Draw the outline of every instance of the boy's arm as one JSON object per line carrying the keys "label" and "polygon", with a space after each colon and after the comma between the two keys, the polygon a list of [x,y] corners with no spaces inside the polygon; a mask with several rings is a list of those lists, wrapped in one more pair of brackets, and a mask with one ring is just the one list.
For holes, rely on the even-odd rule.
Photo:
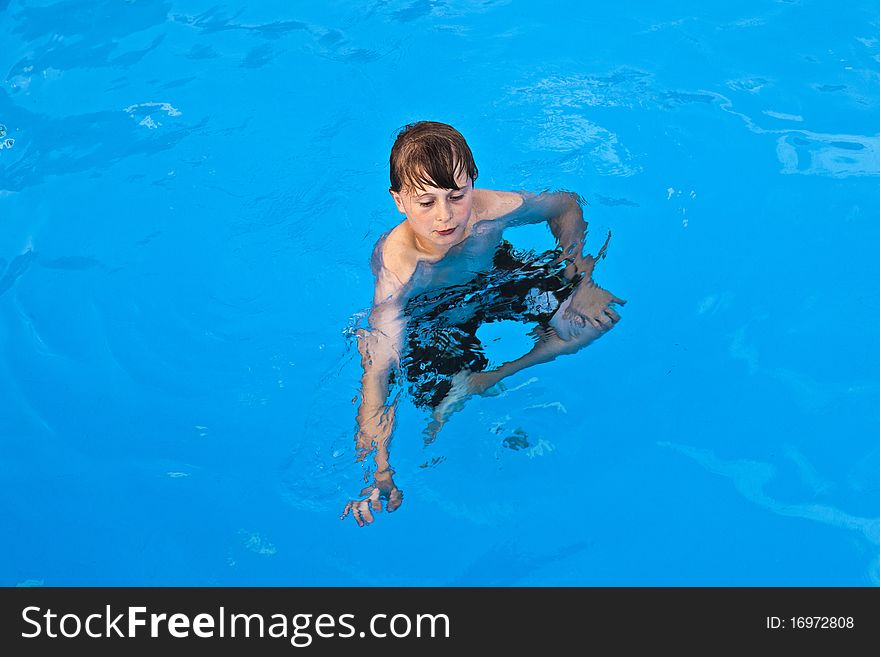
{"label": "boy's arm", "polygon": [[369,317],[369,327],[358,332],[358,347],[362,360],[361,398],[357,413],[356,454],[359,462],[372,453],[374,464],[371,483],[360,492],[367,498],[348,503],[343,513],[343,518],[351,512],[359,526],[373,521],[372,512],[381,510],[381,499],[387,499],[387,510],[392,511],[400,506],[402,495],[393,480],[393,472],[389,460],[389,449],[394,427],[397,398],[388,403],[391,372],[399,366],[405,322],[399,294],[408,275],[400,276],[381,263],[376,269],[376,284],[373,308]]}
{"label": "boy's arm", "polygon": [[546,220],[562,251],[558,261],[567,263],[562,275],[568,280],[577,282],[574,291],[551,323],[562,339],[568,339],[575,332],[588,324],[598,329],[608,329],[620,318],[612,308],[613,304],[624,305],[626,302],[596,285],[592,278],[595,262],[605,254],[610,238],[610,233],[595,256],[584,252],[587,227],[583,214],[580,197],[571,192],[555,192],[536,195],[522,194],[523,202],[516,210],[500,218],[503,228]]}
{"label": "boy's arm", "polygon": [[[584,252],[587,227],[579,195],[569,192],[546,192],[538,195],[521,194],[523,201],[516,210],[501,218],[505,228],[521,225],[546,221],[563,252],[562,259],[569,262],[563,274],[569,281],[577,277],[591,278],[596,258]],[[607,241],[599,251],[596,257],[601,257],[607,246]]]}
{"label": "boy's arm", "polygon": [[[402,312],[398,303],[391,299],[374,307],[369,317],[369,328],[358,332],[358,344],[363,370],[361,381],[361,399],[357,414],[357,440],[358,460],[363,460],[373,449],[377,449],[377,468],[374,475],[387,471],[387,444],[391,437],[394,421],[395,400],[388,404],[390,373],[399,366],[403,327]],[[380,464],[378,452],[384,452]]]}

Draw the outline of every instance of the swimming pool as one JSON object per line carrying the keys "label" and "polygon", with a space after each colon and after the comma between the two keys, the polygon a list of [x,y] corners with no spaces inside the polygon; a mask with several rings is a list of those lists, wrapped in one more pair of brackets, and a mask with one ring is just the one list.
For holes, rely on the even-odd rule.
{"label": "swimming pool", "polygon": [[[880,10],[875,3],[749,1],[729,9],[692,3],[554,4],[554,9],[523,2],[230,3],[0,0],[3,67],[0,154],[0,520],[11,536],[0,549],[3,585],[875,585],[880,583],[880,478],[876,266],[880,163]],[[595,280],[629,301],[615,330],[583,351],[513,376],[503,396],[472,399],[428,448],[420,439],[425,417],[406,403],[400,407],[393,457],[405,504],[363,530],[337,516],[360,487],[352,440],[360,371],[350,334],[371,302],[370,247],[399,217],[387,192],[387,158],[395,129],[419,118],[451,122],[469,139],[486,189],[574,189],[586,198],[592,248],[609,229],[613,236]],[[497,360],[523,346],[512,326],[486,326]],[[539,247],[550,236],[541,226],[511,232],[513,243]]]}

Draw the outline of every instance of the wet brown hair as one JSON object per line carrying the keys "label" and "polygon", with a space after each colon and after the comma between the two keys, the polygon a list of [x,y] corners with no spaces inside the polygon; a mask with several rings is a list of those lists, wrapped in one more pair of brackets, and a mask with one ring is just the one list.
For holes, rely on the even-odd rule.
{"label": "wet brown hair", "polygon": [[404,187],[415,188],[426,186],[457,190],[461,188],[456,184],[456,174],[464,171],[472,181],[476,181],[478,172],[472,153],[464,137],[453,127],[443,123],[428,121],[422,121],[406,125],[398,131],[390,156],[390,179],[392,192],[400,192]]}

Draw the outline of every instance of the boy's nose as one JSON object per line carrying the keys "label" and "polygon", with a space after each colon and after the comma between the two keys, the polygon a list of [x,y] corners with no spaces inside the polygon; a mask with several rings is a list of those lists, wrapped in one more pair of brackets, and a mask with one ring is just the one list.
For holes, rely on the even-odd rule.
{"label": "boy's nose", "polygon": [[453,217],[452,208],[451,204],[447,203],[439,203],[437,207],[437,221],[442,222],[447,221]]}

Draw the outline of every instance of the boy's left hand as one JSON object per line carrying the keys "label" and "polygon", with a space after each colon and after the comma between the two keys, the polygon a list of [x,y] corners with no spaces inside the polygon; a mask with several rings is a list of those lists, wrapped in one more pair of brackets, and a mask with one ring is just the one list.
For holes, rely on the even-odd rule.
{"label": "boy's left hand", "polygon": [[620,319],[620,315],[612,308],[612,304],[625,305],[626,301],[619,298],[597,285],[590,278],[584,278],[569,298],[569,304],[562,314],[562,318],[571,322],[580,327],[584,327],[588,324],[595,328],[603,331],[609,329]]}

